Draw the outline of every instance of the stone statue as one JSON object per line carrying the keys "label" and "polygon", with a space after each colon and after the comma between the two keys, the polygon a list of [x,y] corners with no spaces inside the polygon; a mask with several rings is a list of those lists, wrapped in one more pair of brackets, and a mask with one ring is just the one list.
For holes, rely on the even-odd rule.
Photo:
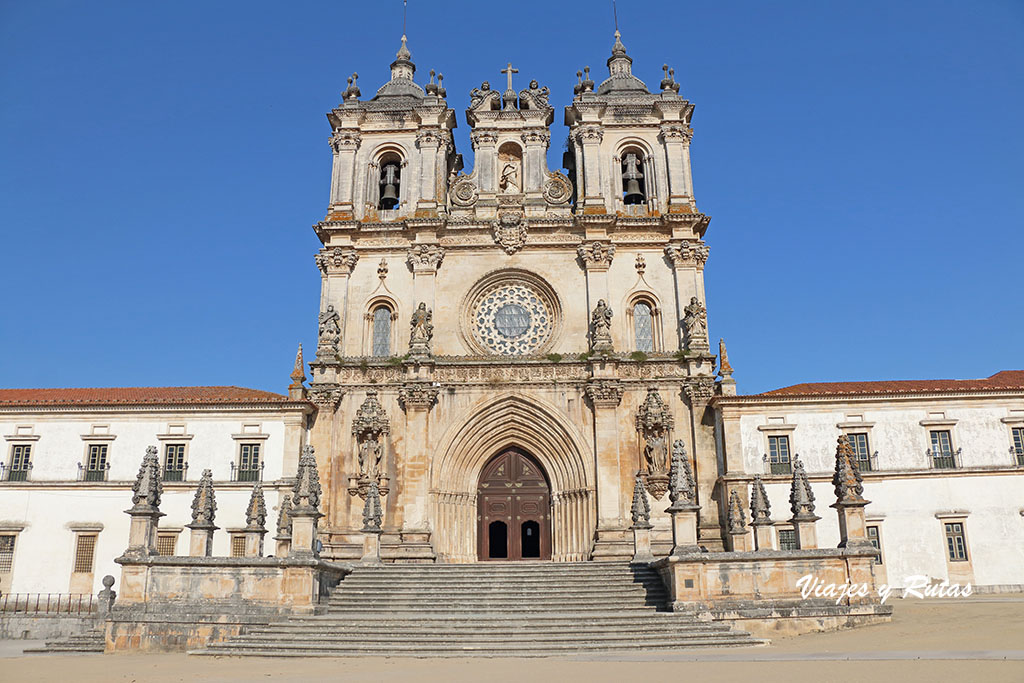
{"label": "stone statue", "polygon": [[666,434],[663,432],[657,432],[648,436],[643,453],[649,472],[662,473],[668,470],[668,455]]}
{"label": "stone statue", "polygon": [[488,81],[484,81],[479,89],[476,88],[472,89],[470,95],[471,99],[470,108],[472,109],[477,107],[486,98],[492,94],[489,83]]}
{"label": "stone statue", "polygon": [[613,312],[603,299],[598,301],[597,305],[592,313],[591,322],[591,351],[612,351],[612,341],[610,327]]}
{"label": "stone statue", "polygon": [[383,455],[383,451],[380,444],[376,438],[368,438],[359,445],[358,458],[358,462],[361,474],[372,475],[380,472],[380,467]]}
{"label": "stone statue", "polygon": [[428,357],[431,353],[431,345],[433,330],[431,309],[427,309],[426,304],[421,302],[412,315],[410,326],[410,356],[417,357]]}
{"label": "stone statue", "polygon": [[685,309],[684,323],[687,339],[687,348],[692,349],[709,349],[706,309],[694,295]]}
{"label": "stone statue", "polygon": [[512,162],[507,162],[502,169],[499,187],[502,193],[509,194],[520,193],[520,187],[518,179],[518,168],[516,163]]}
{"label": "stone statue", "polygon": [[339,323],[340,317],[332,305],[328,305],[327,309],[319,315],[318,341],[317,360],[332,362],[336,360],[341,333]]}

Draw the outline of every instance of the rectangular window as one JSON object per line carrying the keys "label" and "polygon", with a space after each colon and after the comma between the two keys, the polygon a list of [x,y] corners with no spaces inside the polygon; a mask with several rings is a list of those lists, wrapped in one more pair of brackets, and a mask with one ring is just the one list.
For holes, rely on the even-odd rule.
{"label": "rectangular window", "polygon": [[872,467],[867,433],[851,433],[847,435],[857,461],[857,465],[860,471],[871,471]]}
{"label": "rectangular window", "polygon": [[796,533],[794,529],[779,529],[778,532],[779,550],[797,550],[799,549],[796,537]]}
{"label": "rectangular window", "polygon": [[0,536],[0,573],[9,573],[12,571],[14,550],[15,546],[15,534],[4,534]]}
{"label": "rectangular window", "polygon": [[231,534],[231,557],[245,557],[245,537],[241,534]]}
{"label": "rectangular window", "polygon": [[932,467],[938,469],[951,469],[956,467],[955,456],[952,449],[951,434],[949,430],[934,430],[930,432],[932,459]]}
{"label": "rectangular window", "polygon": [[88,450],[88,455],[86,468],[84,477],[85,481],[106,481],[108,444],[90,444]]}
{"label": "rectangular window", "polygon": [[790,458],[790,453],[788,436],[769,436],[769,462],[771,474],[792,474]]}
{"label": "rectangular window", "polygon": [[874,561],[875,564],[883,564],[881,552],[880,531],[878,526],[867,526],[866,529],[867,538],[875,549],[880,552]]}
{"label": "rectangular window", "polygon": [[159,555],[164,556],[172,556],[176,554],[177,534],[158,534],[156,547]]}
{"label": "rectangular window", "polygon": [[75,558],[73,571],[76,573],[92,573],[93,569],[94,556],[95,546],[97,538],[96,534],[79,534],[77,537]]}
{"label": "rectangular window", "polygon": [[237,481],[258,481],[260,478],[261,465],[260,458],[260,444],[256,443],[249,444],[241,444]]}
{"label": "rectangular window", "polygon": [[12,446],[10,465],[6,478],[9,481],[27,481],[31,463],[31,444],[16,444]]}
{"label": "rectangular window", "polygon": [[945,531],[949,561],[967,561],[967,557],[966,544],[963,523],[956,522],[954,523],[945,523]]}
{"label": "rectangular window", "polygon": [[183,481],[185,472],[185,444],[168,444],[165,446],[164,477],[164,481]]}
{"label": "rectangular window", "polygon": [[1017,466],[1024,466],[1024,427],[1013,427],[1012,432],[1015,458]]}

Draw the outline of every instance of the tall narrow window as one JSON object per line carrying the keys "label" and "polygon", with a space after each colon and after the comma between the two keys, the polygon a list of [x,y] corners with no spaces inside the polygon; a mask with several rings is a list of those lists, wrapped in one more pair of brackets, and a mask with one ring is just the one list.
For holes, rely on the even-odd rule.
{"label": "tall narrow window", "polygon": [[242,443],[240,447],[239,461],[236,480],[239,481],[257,481],[261,479],[262,464],[260,454],[260,443]]}
{"label": "tall narrow window", "polygon": [[935,469],[950,469],[956,467],[955,454],[952,449],[951,434],[949,430],[934,430],[930,432],[932,465]]}
{"label": "tall narrow window", "polygon": [[92,573],[93,569],[95,546],[97,538],[96,534],[80,534],[77,536],[75,557],[73,573]]}
{"label": "tall narrow window", "polygon": [[381,305],[374,309],[373,314],[372,355],[376,357],[385,357],[391,355],[391,325],[392,311],[386,306]]}
{"label": "tall narrow window", "polygon": [[967,557],[966,544],[963,523],[959,522],[953,523],[945,523],[945,532],[947,544],[948,556],[950,561],[966,561]]}
{"label": "tall narrow window", "polygon": [[1019,466],[1024,466],[1024,427],[1012,427],[1012,432],[1014,447],[1013,449],[1016,460],[1016,464]]}
{"label": "tall narrow window", "polygon": [[769,465],[771,474],[790,474],[792,471],[788,436],[781,435],[779,436],[769,436]]}
{"label": "tall narrow window", "polygon": [[635,304],[633,311],[633,316],[635,339],[635,346],[637,351],[652,352],[654,348],[653,321],[653,315],[651,306],[647,302],[640,301]]}
{"label": "tall narrow window", "polygon": [[847,435],[857,463],[856,463],[860,471],[872,471],[872,466],[868,443],[868,437],[867,433],[851,433]]}
{"label": "tall narrow window", "polygon": [[186,467],[185,458],[185,444],[167,444],[165,448],[164,481],[183,481]]}
{"label": "tall narrow window", "polygon": [[31,444],[14,444],[12,448],[10,464],[8,471],[5,478],[9,481],[26,481],[31,467]]}
{"label": "tall narrow window", "polygon": [[883,564],[883,560],[881,552],[880,530],[878,526],[872,525],[866,527],[867,538],[872,545],[879,553],[873,562],[876,564]]}
{"label": "tall narrow window", "polygon": [[108,444],[90,444],[88,448],[88,456],[84,476],[84,481],[106,481],[107,465]]}

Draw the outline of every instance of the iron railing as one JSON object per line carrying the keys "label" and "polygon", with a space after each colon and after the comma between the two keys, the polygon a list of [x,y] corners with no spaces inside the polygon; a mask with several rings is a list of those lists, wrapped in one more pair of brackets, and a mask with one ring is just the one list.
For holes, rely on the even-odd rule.
{"label": "iron railing", "polygon": [[243,468],[239,467],[236,463],[231,463],[231,481],[242,482],[251,482],[262,481],[263,475],[264,462],[261,461],[257,467]]}
{"label": "iron railing", "polygon": [[[792,459],[780,461],[772,461],[768,454],[763,454],[763,461],[766,474],[777,475],[783,474],[787,475],[792,474]],[[799,454],[792,456],[799,459]]]}
{"label": "iron railing", "polygon": [[90,482],[107,481],[110,464],[108,460],[97,468],[90,468],[83,465],[80,461],[78,464],[78,480],[83,481]]}
{"label": "iron railing", "polygon": [[1024,467],[1024,447],[1011,446],[1010,451],[1011,457],[1015,458],[1015,464],[1020,467]]}
{"label": "iron railing", "polygon": [[926,454],[929,460],[930,469],[957,469],[961,467],[960,460],[962,449],[957,449],[955,452],[950,450],[942,450],[932,451],[932,449],[927,449]]}
{"label": "iron railing", "polygon": [[30,462],[17,468],[0,463],[0,480],[5,481],[17,482],[22,481],[28,481],[32,467],[32,463]]}
{"label": "iron railing", "polygon": [[165,467],[162,474],[164,482],[178,482],[185,481],[187,474],[188,464],[186,461],[181,468],[169,467]]}
{"label": "iron railing", "polygon": [[856,464],[860,472],[878,471],[878,466],[877,462],[878,456],[878,452],[876,451],[872,454],[870,454],[865,458],[857,456],[855,459]]}
{"label": "iron railing", "polygon": [[97,610],[97,600],[92,594],[34,593],[7,593],[0,596],[0,613],[47,614],[91,614]]}

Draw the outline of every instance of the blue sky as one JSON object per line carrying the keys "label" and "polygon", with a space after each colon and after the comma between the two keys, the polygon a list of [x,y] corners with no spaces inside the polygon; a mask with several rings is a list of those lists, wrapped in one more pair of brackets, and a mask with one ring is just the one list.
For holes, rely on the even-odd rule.
{"label": "blue sky", "polygon": [[[310,226],[325,213],[330,169],[325,112],[338,103],[348,75],[355,70],[365,98],[385,80],[401,34],[401,3],[20,2],[1,0],[0,10],[0,387],[232,384],[284,391],[298,341],[313,349],[319,278],[312,256],[319,244]],[[711,334],[726,337],[740,392],[752,393],[803,381],[969,377],[1022,368],[1024,217],[1024,2],[620,2],[619,25],[637,75],[655,87],[667,61],[695,108],[692,156],[698,206],[713,218],[706,238],[712,249],[706,276]],[[472,162],[464,113],[470,89],[486,79],[498,83],[506,61],[551,88],[556,112],[549,163],[559,167],[565,133],[560,111],[571,99],[576,70],[586,65],[603,75],[612,40],[611,3],[489,3],[412,1],[408,21],[409,43],[421,83],[431,67],[444,73],[449,105],[457,111],[456,147]]]}

